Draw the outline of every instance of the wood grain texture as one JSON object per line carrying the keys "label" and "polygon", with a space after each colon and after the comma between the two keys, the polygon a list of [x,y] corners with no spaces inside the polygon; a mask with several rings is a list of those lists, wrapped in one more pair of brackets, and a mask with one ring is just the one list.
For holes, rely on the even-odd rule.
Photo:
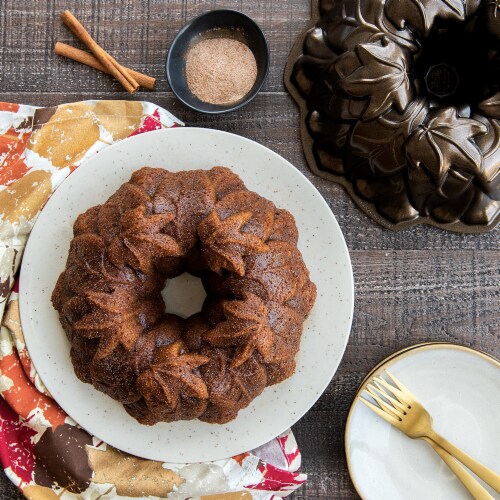
{"label": "wood grain texture", "polygon": [[125,66],[158,78],[157,91],[168,90],[164,68],[166,54],[172,40],[180,28],[190,19],[208,10],[219,8],[230,8],[239,10],[253,18],[262,28],[269,42],[271,55],[271,68],[264,91],[283,90],[282,73],[290,49],[295,38],[307,23],[310,16],[309,0],[228,0],[222,1],[200,0],[128,0],[124,1],[114,0],[100,1],[56,0],[37,2],[29,0],[0,0],[0,46],[2,61],[2,73],[0,77],[0,90],[41,92],[46,91],[80,91],[92,93],[113,90],[123,92],[119,84],[108,77],[76,63],[70,63],[52,54],[56,40],[84,48],[59,19],[60,13],[67,9],[73,12],[99,44]]}
{"label": "wood grain texture", "polygon": [[[206,0],[114,0],[85,2],[52,0],[40,2],[25,0],[0,0],[0,100],[45,106],[84,99],[124,99],[129,98],[110,77],[76,63],[59,58],[51,53],[57,39],[76,45],[74,38],[58,20],[59,13],[67,8],[72,10],[101,44],[125,65],[158,78],[158,92],[139,92],[131,98],[149,100],[172,111],[189,125],[221,129],[248,137],[274,150],[290,161],[310,179],[324,196],[339,222],[351,253],[356,285],[355,313],[350,341],[338,372],[320,400],[294,428],[303,456],[303,468],[310,480],[293,496],[293,500],[357,498],[347,472],[343,445],[345,420],[356,388],[369,370],[388,355],[406,346],[431,340],[456,342],[500,355],[500,230],[483,235],[460,235],[422,226],[401,232],[391,232],[376,225],[357,209],[341,187],[313,176],[306,167],[300,144],[297,109],[288,95],[283,92],[282,73],[287,56],[295,38],[307,23],[310,12],[309,0],[210,1]],[[164,60],[169,43],[186,20],[206,10],[223,7],[236,8],[250,15],[263,27],[271,46],[271,71],[263,92],[248,106],[237,112],[216,117],[200,115],[186,109],[169,92],[164,73]],[[21,498],[3,474],[0,478],[0,499]]]}
{"label": "wood grain texture", "polygon": [[[343,230],[349,250],[361,250],[378,249],[382,250],[489,249],[500,249],[499,229],[483,235],[467,235],[447,232],[434,228],[421,226],[400,232],[388,231],[377,225],[357,208],[340,186],[315,176],[308,169],[302,152],[299,135],[297,110],[289,95],[281,92],[267,92],[259,94],[254,101],[241,110],[226,115],[216,116],[202,115],[186,108],[169,92],[138,92],[130,99],[150,100],[171,111],[191,126],[221,129],[247,137],[267,146],[287,159],[306,175],[320,191],[329,204]],[[88,98],[111,99],[127,99],[127,93],[95,92],[91,93],[81,92],[48,93],[42,92],[0,92],[0,99],[10,101],[41,106],[49,106]]]}

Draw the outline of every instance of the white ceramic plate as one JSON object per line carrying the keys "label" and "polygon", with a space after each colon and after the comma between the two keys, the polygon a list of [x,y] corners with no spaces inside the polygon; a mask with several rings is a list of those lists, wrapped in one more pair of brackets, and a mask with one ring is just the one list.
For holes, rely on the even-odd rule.
{"label": "white ceramic plate", "polygon": [[[435,430],[460,448],[493,470],[500,471],[500,428],[498,418],[500,411],[500,363],[493,358],[468,348],[451,344],[427,344],[403,351],[377,367],[369,377],[379,374],[382,370],[389,369],[423,404],[432,416]],[[349,414],[346,430],[346,451],[350,474],[354,484],[361,497],[367,500],[471,499],[469,493],[429,445],[421,440],[411,440],[355,399]],[[490,490],[494,498],[498,498],[494,492]]]}
{"label": "white ceramic plate", "polygon": [[[309,181],[292,165],[274,152],[250,140],[221,131],[193,128],[178,128],[139,135],[107,148],[78,168],[53,195],[42,212],[30,236],[23,260],[20,290],[21,319],[27,346],[34,364],[44,383],[60,406],[86,430],[118,448],[138,456],[162,461],[191,462],[221,459],[259,446],[275,437],[294,423],[310,408],[324,391],[338,367],[349,336],[353,309],[353,276],[348,251],[339,226],[325,201]],[[279,385],[268,388],[231,422],[225,425],[206,424],[198,420],[143,426],[130,417],[119,403],[78,380],[74,374],[69,355],[69,345],[49,298],[59,275],[64,269],[72,233],[72,226],[77,216],[91,206],[104,202],[137,169],[145,165],[173,170],[208,169],[216,165],[228,166],[243,179],[248,188],[271,200],[279,207],[288,209],[295,217],[300,235],[299,247],[318,290],[317,302],[305,324],[295,375]],[[175,312],[175,305],[170,304],[169,310]]]}

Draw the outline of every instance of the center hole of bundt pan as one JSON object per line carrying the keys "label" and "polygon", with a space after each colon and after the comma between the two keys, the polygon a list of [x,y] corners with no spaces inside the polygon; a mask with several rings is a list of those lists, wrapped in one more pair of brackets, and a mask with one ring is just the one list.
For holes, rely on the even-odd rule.
{"label": "center hole of bundt pan", "polygon": [[467,22],[442,24],[435,27],[429,35],[422,42],[422,48],[415,60],[415,75],[421,84],[421,90],[441,105],[451,105],[458,106],[466,104],[477,105],[483,98],[484,89],[491,79],[489,73],[491,66],[488,60],[488,52],[489,42],[486,36],[477,31],[473,22]]}
{"label": "center hole of bundt pan", "polygon": [[425,77],[425,81],[428,92],[433,94],[437,97],[442,98],[448,97],[455,93],[457,89],[459,81],[458,76],[454,68],[445,63],[435,65],[430,67]]}
{"label": "center hole of bundt pan", "polygon": [[167,280],[164,288],[162,291],[162,296],[164,300],[166,313],[175,314],[183,318],[187,318],[201,311],[203,303],[207,295],[202,283],[201,279],[186,272],[176,277]]}

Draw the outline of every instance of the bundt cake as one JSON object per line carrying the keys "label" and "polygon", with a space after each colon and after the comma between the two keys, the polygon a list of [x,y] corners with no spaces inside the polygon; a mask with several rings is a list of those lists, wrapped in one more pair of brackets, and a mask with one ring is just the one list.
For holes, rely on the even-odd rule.
{"label": "bundt cake", "polygon": [[[297,246],[298,234],[293,215],[247,189],[239,177],[224,167],[173,173],[163,169],[145,167],[135,172],[104,204],[90,208],[76,219],[66,267],[53,290],[52,300],[71,345],[71,357],[76,376],[122,403],[128,413],[144,424],[195,418],[212,423],[224,423],[231,420],[269,385],[281,382],[293,373],[304,321],[314,304],[316,291]],[[202,311],[186,319],[166,313],[161,293],[166,281],[185,272],[201,278],[207,294]]]}
{"label": "bundt cake", "polygon": [[423,223],[461,232],[482,232],[492,229],[500,219],[500,0],[313,0],[315,18],[312,25],[298,41],[291,54],[285,78],[289,90],[301,106],[302,138],[309,165],[315,173],[343,185],[359,206],[378,222],[395,230]]}

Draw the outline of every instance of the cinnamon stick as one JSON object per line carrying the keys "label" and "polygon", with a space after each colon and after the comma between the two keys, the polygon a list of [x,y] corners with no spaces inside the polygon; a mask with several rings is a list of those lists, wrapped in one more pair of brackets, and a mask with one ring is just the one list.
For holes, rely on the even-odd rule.
{"label": "cinnamon stick", "polygon": [[139,86],[137,82],[124,67],[119,64],[103,49],[95,41],[80,22],[75,17],[69,10],[65,10],[61,16],[62,20],[75,35],[92,51],[95,56],[108,72],[116,78],[128,92],[132,93],[136,91]]}
{"label": "cinnamon stick", "polygon": [[[90,53],[67,44],[57,41],[54,50],[56,54],[73,60],[94,68],[105,73],[109,73],[105,67]],[[141,86],[152,91],[155,87],[156,79],[150,76],[133,70],[129,68],[125,68],[139,84]]]}

